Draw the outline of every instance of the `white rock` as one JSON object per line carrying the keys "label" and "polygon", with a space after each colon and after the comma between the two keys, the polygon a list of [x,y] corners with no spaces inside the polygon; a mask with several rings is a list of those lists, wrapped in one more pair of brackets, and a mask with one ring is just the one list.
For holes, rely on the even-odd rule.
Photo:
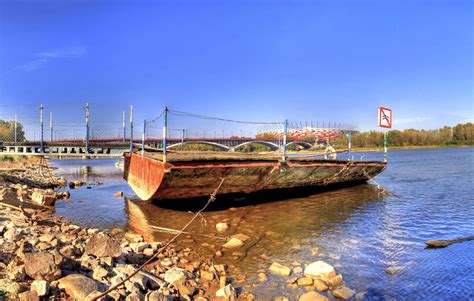
{"label": "white rock", "polygon": [[227,223],[217,223],[216,225],[216,229],[219,233],[223,233],[223,232],[227,231],[228,227],[229,227]]}
{"label": "white rock", "polygon": [[49,284],[47,281],[43,280],[34,280],[31,285],[31,290],[36,292],[41,298],[41,296],[45,296],[48,294],[49,290]]}
{"label": "white rock", "polygon": [[231,238],[230,240],[225,243],[222,247],[229,249],[232,249],[241,247],[244,243],[240,240],[236,238]]}
{"label": "white rock", "polygon": [[231,286],[233,285],[229,284],[219,289],[216,293],[216,297],[222,297],[229,301],[235,301],[236,299],[236,294],[235,289]]}
{"label": "white rock", "polygon": [[304,271],[304,274],[307,275],[314,277],[322,277],[320,276],[329,277],[335,277],[336,273],[334,267],[323,261],[316,261],[307,266]]}

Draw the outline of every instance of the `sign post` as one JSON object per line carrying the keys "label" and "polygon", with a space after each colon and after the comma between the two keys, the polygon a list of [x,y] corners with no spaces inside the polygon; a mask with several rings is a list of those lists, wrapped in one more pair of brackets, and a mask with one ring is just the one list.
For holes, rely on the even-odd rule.
{"label": "sign post", "polygon": [[[392,110],[388,108],[383,107],[379,107],[378,112],[378,126],[382,128],[388,129],[392,128]],[[384,162],[387,163],[387,132],[388,131],[384,130]]]}

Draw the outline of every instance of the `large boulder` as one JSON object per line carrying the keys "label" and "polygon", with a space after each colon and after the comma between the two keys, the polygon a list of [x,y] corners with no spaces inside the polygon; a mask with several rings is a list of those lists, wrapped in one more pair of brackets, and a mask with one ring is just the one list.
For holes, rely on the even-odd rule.
{"label": "large boulder", "polygon": [[33,192],[31,199],[34,203],[41,205],[53,206],[55,203],[57,197],[55,192],[51,190],[40,190],[38,189]]}
{"label": "large boulder", "polygon": [[47,252],[37,252],[35,253],[25,253],[25,270],[27,275],[35,280],[41,280],[52,281],[61,278],[61,271],[60,266],[62,258],[59,257]]}
{"label": "large boulder", "polygon": [[120,256],[122,252],[119,242],[107,234],[103,233],[98,233],[93,236],[87,243],[85,247],[85,253],[89,255],[93,255],[97,257],[116,257]]}
{"label": "large boulder", "polygon": [[101,289],[100,285],[95,281],[83,275],[79,274],[72,274],[59,279],[59,288],[64,290],[67,294],[73,300],[81,301],[85,299],[90,294],[95,291],[100,291]]}
{"label": "large boulder", "polygon": [[323,261],[317,261],[312,263],[305,268],[304,273],[305,275],[313,277],[317,277],[332,278],[336,276],[336,273],[334,267]]}

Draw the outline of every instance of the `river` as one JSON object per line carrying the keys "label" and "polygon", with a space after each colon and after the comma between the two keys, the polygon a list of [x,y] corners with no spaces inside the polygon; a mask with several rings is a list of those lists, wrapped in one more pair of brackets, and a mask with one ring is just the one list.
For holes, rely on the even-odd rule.
{"label": "river", "polygon": [[[268,273],[268,268],[272,262],[277,261],[288,266],[323,260],[335,266],[337,271],[343,274],[346,285],[358,292],[365,292],[365,300],[434,300],[474,300],[474,241],[457,244],[441,249],[425,249],[424,240],[474,235],[474,148],[443,149],[389,151],[389,167],[371,183],[290,199],[258,199],[219,203],[219,199],[187,230],[194,233],[216,236],[215,223],[227,221],[231,226],[227,234],[242,233],[248,235],[250,243],[262,239],[244,255],[226,252],[215,260],[229,265],[229,270],[236,283],[265,300],[284,294],[291,299],[305,291],[301,287],[294,289],[287,287],[286,278]],[[122,178],[122,172],[114,167],[115,160],[66,160],[51,160],[57,171],[69,181],[84,180],[90,183],[100,182],[104,184],[71,189],[71,202],[57,202],[56,213],[82,226],[105,228],[121,227],[144,235],[146,239],[163,240],[172,236],[157,230],[155,226],[176,229],[182,227],[193,215],[189,210],[195,210],[198,205],[180,209],[138,201],[133,192]],[[221,239],[186,235],[179,239],[178,245],[198,247],[203,254],[213,254],[223,243]],[[355,158],[382,159],[381,153],[356,154]],[[268,280],[260,284],[256,275],[261,271],[267,272]],[[117,191],[124,191],[124,197],[112,196]],[[387,190],[388,194],[382,193],[377,184]],[[396,272],[388,274],[387,269]]]}

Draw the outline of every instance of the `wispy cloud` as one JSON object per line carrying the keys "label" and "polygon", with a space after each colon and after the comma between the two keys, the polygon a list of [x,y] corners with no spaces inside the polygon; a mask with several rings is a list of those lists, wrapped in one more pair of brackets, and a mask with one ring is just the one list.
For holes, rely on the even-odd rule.
{"label": "wispy cloud", "polygon": [[40,52],[34,55],[37,57],[33,60],[17,67],[19,69],[25,71],[33,71],[42,67],[51,61],[63,58],[71,58],[78,57],[82,56],[86,54],[86,48],[82,46],[77,47],[59,48],[48,51]]}

